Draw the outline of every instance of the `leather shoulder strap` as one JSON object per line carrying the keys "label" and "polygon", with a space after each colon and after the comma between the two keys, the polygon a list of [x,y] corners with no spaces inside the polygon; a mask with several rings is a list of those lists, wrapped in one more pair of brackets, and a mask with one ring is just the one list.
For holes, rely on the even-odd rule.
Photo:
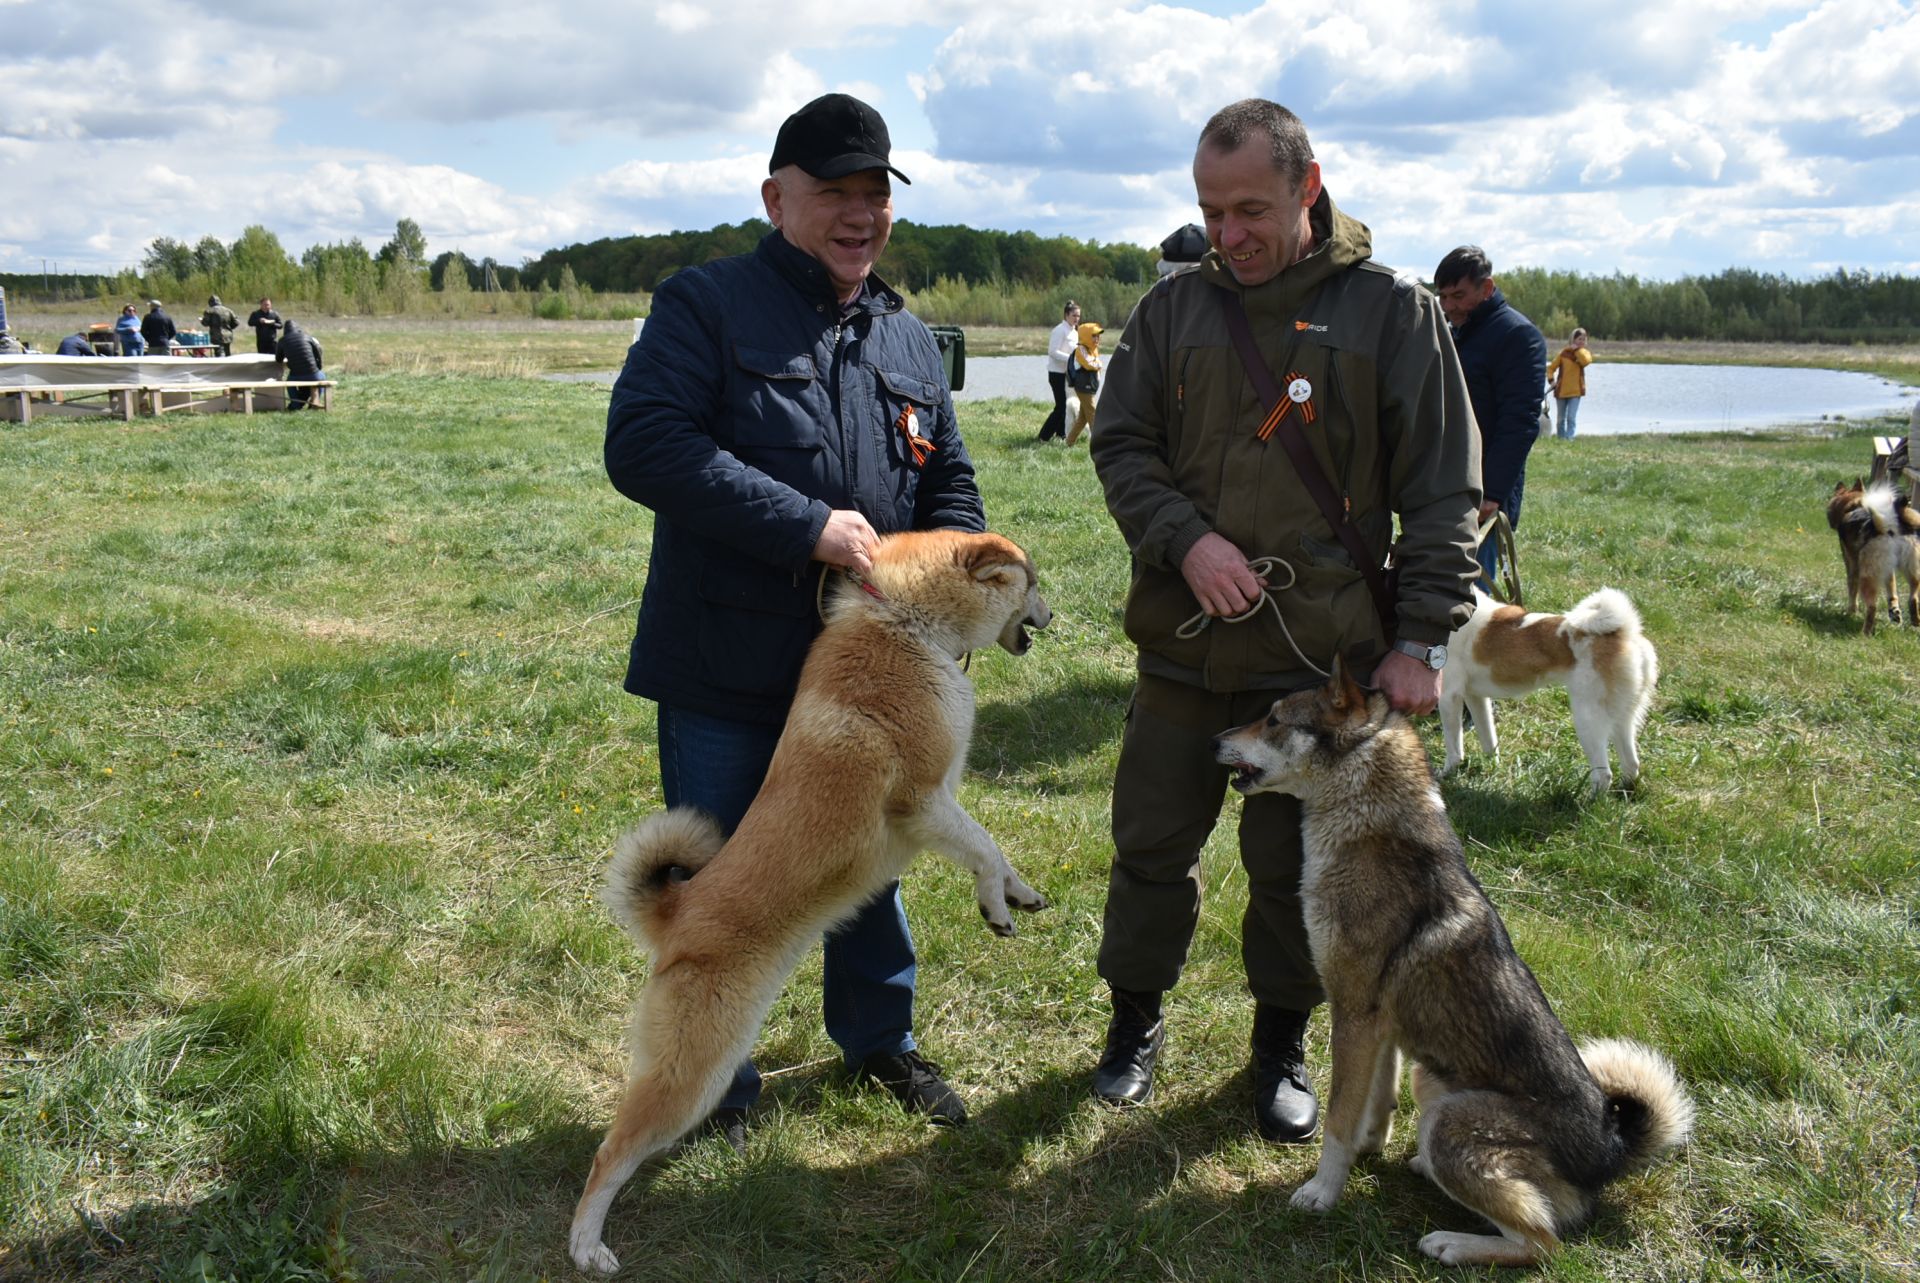
{"label": "leather shoulder strap", "polygon": [[[1397,608],[1388,591],[1383,570],[1370,554],[1299,428],[1295,415],[1281,417],[1275,432],[1320,511],[1362,573],[1389,642],[1397,635]],[[1224,288],[1218,290],[1229,334],[1241,362],[1262,401],[1270,411],[1279,406],[1285,395],[1260,353],[1238,292]]]}

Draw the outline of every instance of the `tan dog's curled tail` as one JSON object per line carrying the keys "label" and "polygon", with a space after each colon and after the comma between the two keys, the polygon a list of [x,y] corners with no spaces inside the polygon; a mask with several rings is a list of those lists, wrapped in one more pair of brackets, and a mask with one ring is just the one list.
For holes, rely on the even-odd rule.
{"label": "tan dog's curled tail", "polygon": [[1616,588],[1602,588],[1584,598],[1564,616],[1563,631],[1569,635],[1582,633],[1593,636],[1621,633],[1636,635],[1642,631],[1641,619],[1631,600]]}
{"label": "tan dog's curled tail", "polygon": [[1607,1098],[1626,1147],[1622,1172],[1645,1168],[1666,1151],[1685,1143],[1691,1132],[1696,1110],[1668,1058],[1648,1047],[1626,1039],[1599,1039],[1582,1043],[1579,1050],[1588,1069]]}
{"label": "tan dog's curled tail", "polygon": [[651,953],[670,927],[677,903],[676,888],[706,866],[726,841],[717,822],[703,812],[692,808],[678,808],[653,815],[620,837],[605,876],[601,898],[616,920],[632,935],[641,948]]}

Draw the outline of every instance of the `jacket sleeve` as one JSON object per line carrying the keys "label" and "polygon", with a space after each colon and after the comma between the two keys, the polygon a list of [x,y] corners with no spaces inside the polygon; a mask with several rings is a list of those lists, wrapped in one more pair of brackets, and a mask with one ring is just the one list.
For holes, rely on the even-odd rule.
{"label": "jacket sleeve", "polygon": [[1098,402],[1090,444],[1092,461],[1103,488],[1109,510],[1135,558],[1153,567],[1178,571],[1187,553],[1211,528],[1193,502],[1175,488],[1168,453],[1169,408],[1166,393],[1167,341],[1161,330],[1169,309],[1167,292],[1175,281],[1171,277],[1154,286],[1137,304],[1107,365],[1104,393]]}
{"label": "jacket sleeve", "polygon": [[314,364],[317,370],[324,371],[324,361],[322,347],[318,339],[310,339],[310,342]]}
{"label": "jacket sleeve", "polygon": [[1055,327],[1051,354],[1055,360],[1069,361],[1077,344],[1072,329],[1062,325]]}
{"label": "jacket sleeve", "polygon": [[1547,358],[1545,340],[1536,327],[1517,318],[1505,336],[1493,367],[1494,423],[1482,425],[1484,437],[1483,488],[1486,498],[1504,503],[1525,466],[1526,459],[1538,434],[1538,418]]}
{"label": "jacket sleeve", "polygon": [[1389,328],[1399,342],[1381,353],[1380,429],[1390,451],[1388,492],[1402,528],[1394,556],[1398,575],[1397,617],[1400,637],[1421,644],[1439,644],[1471,615],[1471,586],[1479,570],[1474,554],[1481,463],[1479,434],[1456,350],[1435,301],[1415,286],[1395,302],[1405,310],[1401,324]]}
{"label": "jacket sleeve", "polygon": [[717,290],[684,271],[668,278],[654,294],[650,314],[614,386],[603,453],[609,478],[621,493],[669,520],[752,559],[796,570],[804,569],[829,516],[829,506],[771,478],[720,447],[709,428],[724,411],[725,353],[719,322],[721,304]]}

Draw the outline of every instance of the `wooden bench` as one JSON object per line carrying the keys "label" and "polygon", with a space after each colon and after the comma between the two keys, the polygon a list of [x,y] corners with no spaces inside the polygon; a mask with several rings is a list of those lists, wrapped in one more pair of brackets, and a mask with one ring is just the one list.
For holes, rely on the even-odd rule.
{"label": "wooden bench", "polygon": [[[56,403],[73,407],[89,414],[105,414],[130,422],[136,411],[140,391],[137,387],[90,384],[38,385],[0,388],[0,403],[12,405],[13,413],[1,417],[10,418],[24,425],[32,421],[34,396],[43,394]],[[105,397],[105,403],[97,406],[85,403],[97,397]]]}
{"label": "wooden bench", "polygon": [[[229,383],[173,383],[145,382],[135,385],[59,384],[0,387],[0,417],[24,424],[32,422],[34,398],[50,399],[89,414],[106,414],[129,422],[138,414],[151,416],[215,405],[227,411],[253,414],[256,392],[304,388],[313,390],[310,407],[322,410],[330,408],[330,390],[335,384],[333,380],[295,381],[259,380]],[[79,404],[104,397],[102,405]]]}

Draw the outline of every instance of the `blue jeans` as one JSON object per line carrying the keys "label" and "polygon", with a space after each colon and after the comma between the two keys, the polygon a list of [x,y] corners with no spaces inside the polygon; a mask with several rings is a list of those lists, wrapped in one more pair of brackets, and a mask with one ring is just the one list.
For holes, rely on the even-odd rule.
{"label": "blue jeans", "polygon": [[1581,397],[1569,397],[1567,398],[1555,398],[1559,412],[1559,417],[1556,431],[1559,438],[1567,440],[1574,439],[1576,432],[1576,420]]}
{"label": "blue jeans", "polygon": [[[916,971],[913,945],[896,881],[863,906],[853,918],[827,934],[824,940],[824,1023],[850,1069],[875,1053],[897,1054],[913,1049],[912,1010]],[[661,703],[657,714],[662,789],[667,806],[693,806],[712,815],[729,835],[737,827],[760,788],[780,734],[780,728],[720,718]],[[743,1062],[718,1107],[745,1109],[757,1101],[761,1092],[761,1077],[750,1060]]]}

